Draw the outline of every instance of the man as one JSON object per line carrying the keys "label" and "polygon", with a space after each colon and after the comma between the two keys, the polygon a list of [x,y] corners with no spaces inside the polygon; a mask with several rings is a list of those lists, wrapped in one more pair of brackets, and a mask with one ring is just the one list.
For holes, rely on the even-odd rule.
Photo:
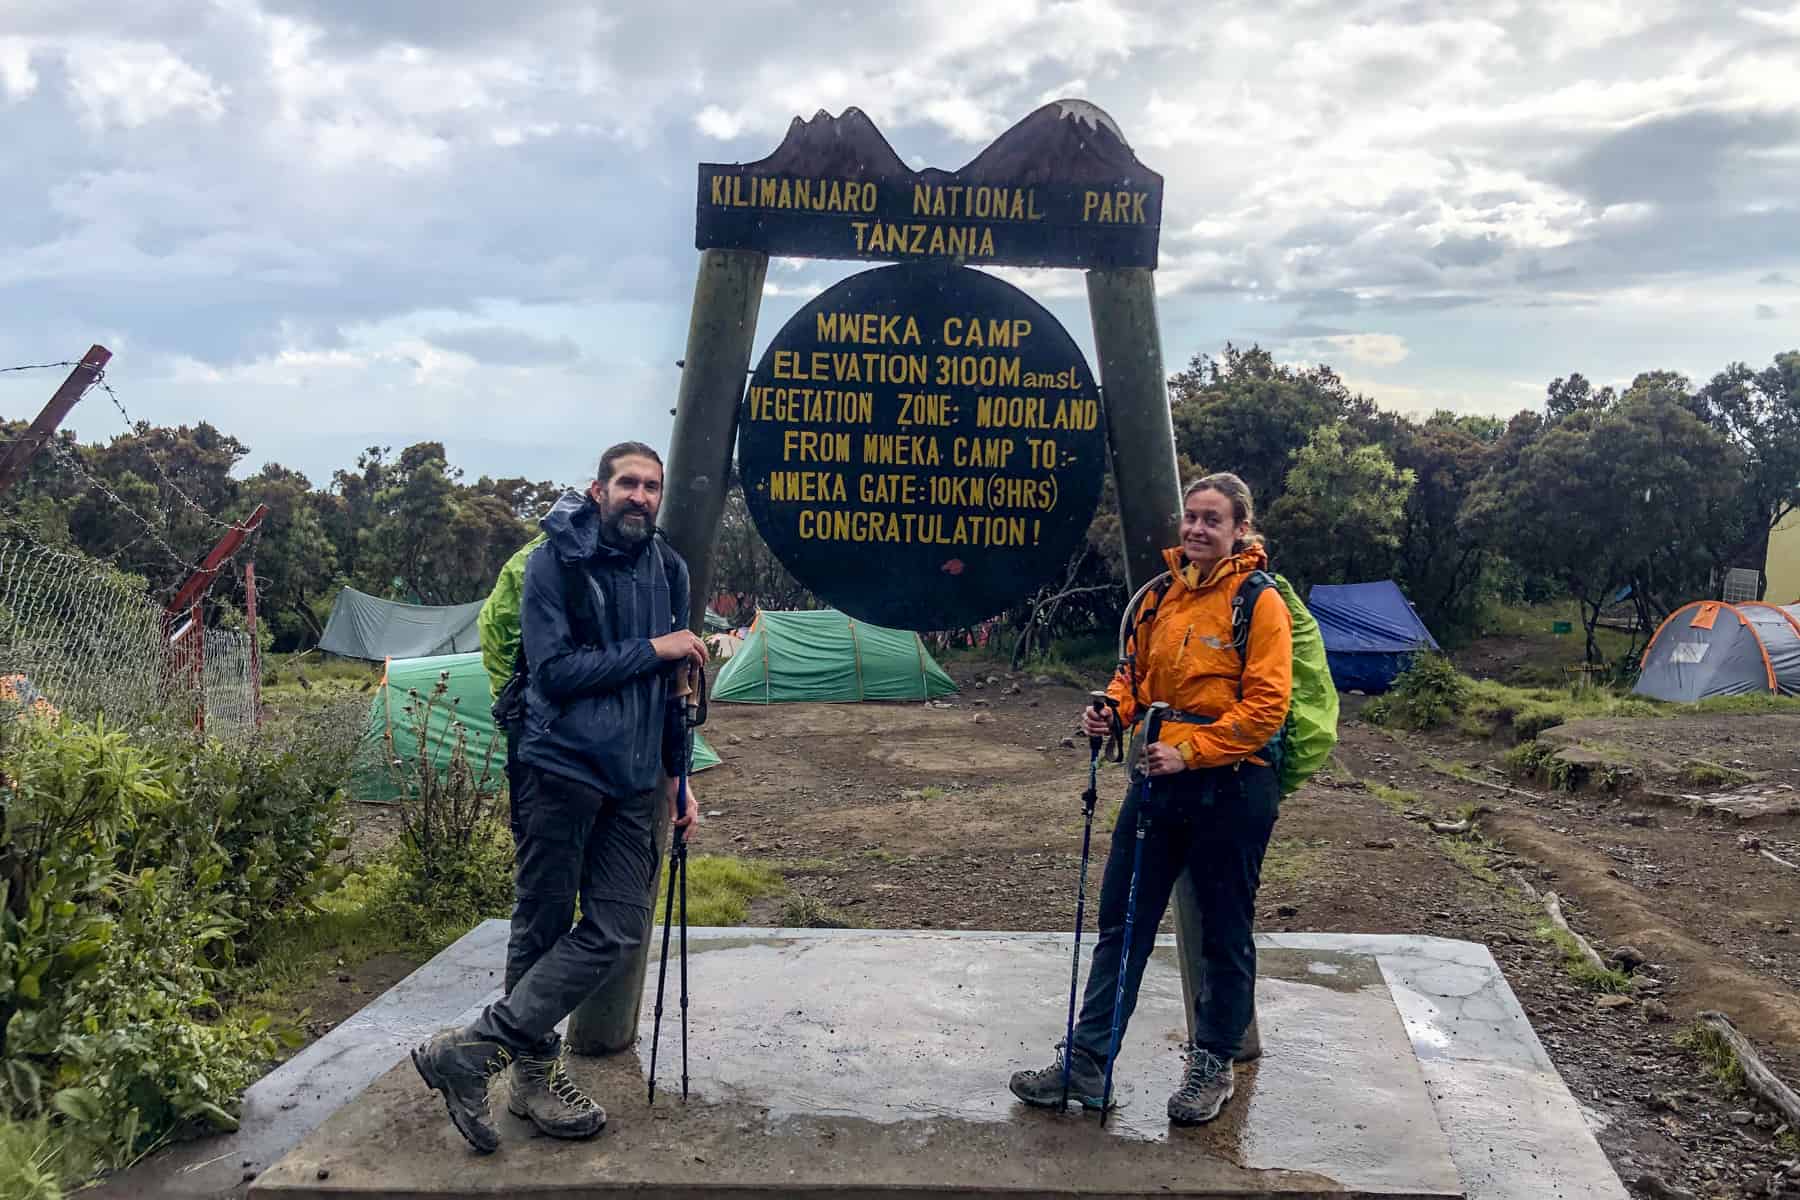
{"label": "man", "polygon": [[[670,700],[673,672],[705,664],[705,646],[688,628],[688,573],[678,555],[654,538],[663,482],[662,462],[651,447],[630,441],[607,449],[587,493],[565,495],[541,522],[547,540],[526,562],[521,603],[523,654],[528,677],[515,783],[516,901],[507,956],[506,993],[470,1026],[441,1032],[411,1054],[425,1083],[443,1094],[452,1122],[478,1152],[492,1152],[500,1139],[489,1118],[486,1091],[490,1075],[510,1065],[509,1109],[553,1137],[590,1138],[604,1126],[605,1112],[574,1085],[563,1065],[556,1025],[635,955],[650,931],[650,886],[658,863],[653,830],[653,804],[676,805],[676,769],[685,731]],[[690,788],[687,810],[675,822],[693,835],[698,813]],[[569,926],[579,896],[581,921]]]}

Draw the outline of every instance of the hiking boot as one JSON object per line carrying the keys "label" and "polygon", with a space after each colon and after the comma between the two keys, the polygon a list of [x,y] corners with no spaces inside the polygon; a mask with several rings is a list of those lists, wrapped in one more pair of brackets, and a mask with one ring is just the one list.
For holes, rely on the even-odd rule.
{"label": "hiking boot", "polygon": [[[1059,1045],[1057,1059],[1052,1065],[1038,1070],[1025,1070],[1014,1073],[1009,1085],[1013,1094],[1026,1103],[1036,1106],[1061,1109],[1064,1104],[1063,1047]],[[1084,1052],[1075,1049],[1069,1057],[1070,1070],[1067,1096],[1085,1108],[1097,1110],[1103,1106],[1104,1068]]]}
{"label": "hiking boot", "polygon": [[1190,1046],[1182,1084],[1169,1099],[1167,1108],[1169,1119],[1177,1124],[1199,1124],[1211,1121],[1218,1116],[1223,1106],[1234,1094],[1235,1084],[1232,1064],[1220,1059],[1209,1051]]}
{"label": "hiking boot", "polygon": [[412,1061],[427,1086],[443,1094],[450,1118],[458,1130],[479,1153],[492,1153],[499,1145],[499,1135],[489,1119],[487,1088],[491,1076],[511,1062],[510,1053],[499,1043],[475,1037],[463,1028],[440,1031],[424,1044],[411,1050]]}
{"label": "hiking boot", "polygon": [[605,1110],[583,1093],[568,1074],[561,1053],[557,1052],[545,1057],[520,1055],[509,1071],[510,1089],[508,1108],[513,1115],[529,1120],[543,1133],[554,1138],[583,1139],[597,1135],[607,1122]]}

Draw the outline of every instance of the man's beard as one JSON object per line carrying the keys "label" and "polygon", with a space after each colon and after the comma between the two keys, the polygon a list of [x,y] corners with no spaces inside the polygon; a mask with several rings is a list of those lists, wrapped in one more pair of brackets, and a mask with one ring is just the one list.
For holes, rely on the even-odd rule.
{"label": "man's beard", "polygon": [[654,519],[648,511],[626,503],[616,508],[602,506],[602,533],[609,543],[624,548],[634,547],[649,539],[654,533]]}

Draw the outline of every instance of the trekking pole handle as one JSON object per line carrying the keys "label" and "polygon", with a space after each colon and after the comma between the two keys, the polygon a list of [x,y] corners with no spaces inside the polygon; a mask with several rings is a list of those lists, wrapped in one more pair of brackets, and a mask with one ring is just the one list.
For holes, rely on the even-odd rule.
{"label": "trekking pole handle", "polygon": [[1167,702],[1156,701],[1149,705],[1145,723],[1143,746],[1144,756],[1139,768],[1148,776],[1148,753],[1151,746],[1158,743],[1161,727],[1171,707]]}
{"label": "trekking pole handle", "polygon": [[[1098,715],[1105,713],[1109,705],[1115,713],[1114,719],[1116,723],[1116,714],[1117,702],[1105,693],[1100,691],[1092,691],[1090,694],[1091,708]],[[1097,758],[1105,739],[1105,735],[1089,735],[1090,755]]]}

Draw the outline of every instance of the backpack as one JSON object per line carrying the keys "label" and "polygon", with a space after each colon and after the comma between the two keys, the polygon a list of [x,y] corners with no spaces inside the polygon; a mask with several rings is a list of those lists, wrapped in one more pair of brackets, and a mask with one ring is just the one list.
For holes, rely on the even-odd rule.
{"label": "backpack", "polygon": [[[1291,795],[1326,763],[1338,740],[1339,697],[1329,669],[1324,641],[1318,624],[1290,583],[1279,575],[1257,569],[1240,584],[1232,604],[1232,641],[1242,663],[1246,660],[1251,617],[1263,592],[1274,587],[1288,608],[1292,627],[1292,687],[1288,714],[1282,728],[1269,745],[1267,753],[1277,773],[1282,796]],[[1139,630],[1152,619],[1174,580],[1166,571],[1154,590],[1155,604],[1138,621]]]}
{"label": "backpack", "polygon": [[[529,667],[525,657],[521,634],[522,579],[525,561],[548,537],[540,534],[509,561],[480,615],[483,646],[516,645],[509,677],[496,691],[491,711],[497,726],[511,738],[516,738],[525,714],[525,696],[529,682]],[[596,625],[602,617],[597,608],[602,599],[590,589],[572,589],[567,569],[562,572],[565,607],[585,606]],[[671,559],[662,549],[663,532],[659,529],[652,534],[651,551],[669,583],[673,600],[678,574]],[[504,576],[515,571],[518,578],[508,581]]]}

